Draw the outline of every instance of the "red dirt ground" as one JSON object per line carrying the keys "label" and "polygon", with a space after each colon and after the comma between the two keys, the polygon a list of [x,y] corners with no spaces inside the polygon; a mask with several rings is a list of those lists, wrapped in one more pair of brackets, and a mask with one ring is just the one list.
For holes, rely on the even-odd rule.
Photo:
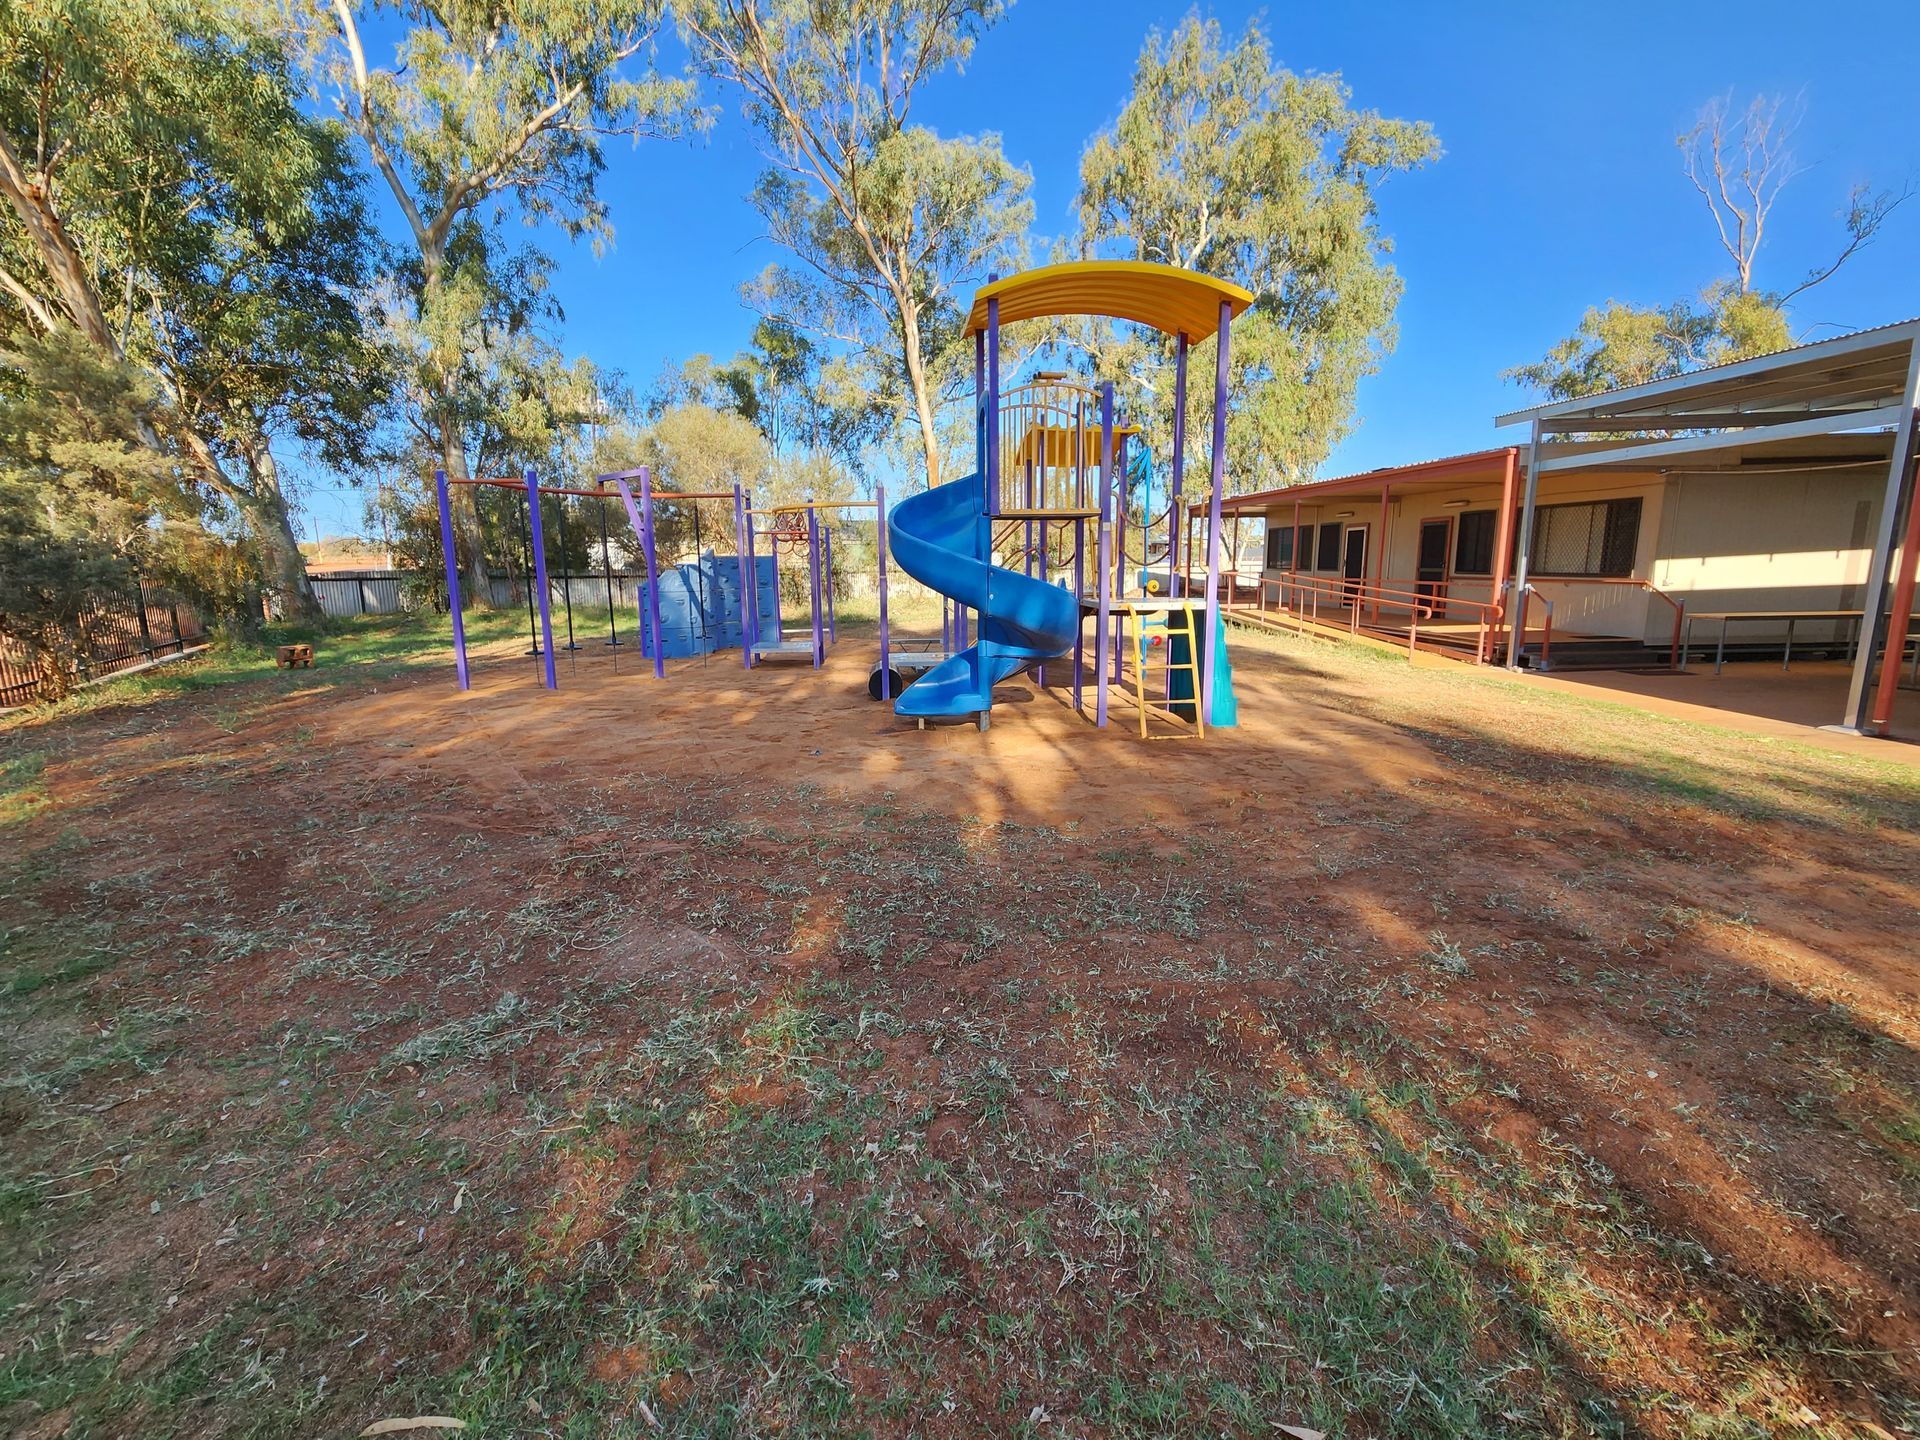
{"label": "red dirt ground", "polygon": [[[1457,1433],[1402,1380],[1289,1371],[1301,1408],[1240,1422],[1202,1407],[1156,1423],[1062,1385],[1075,1364],[1143,1388],[1168,1363],[1266,1397],[1240,1313],[1147,1300],[1150,1254],[1183,1276],[1271,1267],[1256,1212],[1220,1208],[1210,1175],[1172,1159],[1134,1197],[1160,1218],[1125,1244],[1093,1205],[1092,1155],[1161,1153],[1169,1132],[1150,1095],[1220,1106],[1180,1144],[1306,1128],[1292,1167],[1328,1166],[1303,1197],[1351,1184],[1378,1204],[1365,1224],[1417,1290],[1433,1245],[1477,1296],[1435,1335],[1478,1375],[1523,1352],[1541,1369],[1478,1381],[1488,1433],[1890,1435],[1920,1422],[1920,801],[1910,772],[1303,641],[1235,638],[1242,725],[1198,743],[1092,729],[1052,693],[1010,684],[991,728],[910,729],[863,693],[870,646],[844,638],[828,666],[679,662],[665,685],[593,649],[547,695],[501,646],[462,696],[439,669],[374,679],[284,678],[10,731],[0,752],[43,751],[45,807],[8,832],[8,926],[65,940],[14,944],[14,971],[89,946],[90,965],[16,1003],[1,1110],[11,1178],[41,1200],[11,1232],[5,1340],[16,1434],[348,1433],[379,1415],[483,1405],[494,1433],[652,1433],[644,1417],[703,1434],[719,1391],[764,1433],[1263,1433],[1306,1417],[1342,1435]],[[821,1118],[820,1047],[851,1075],[845,1115],[924,1113],[916,1129],[854,1121],[870,1167],[901,1154],[898,1244],[959,1279],[942,1304],[965,1335],[992,1336],[1002,1288],[1036,1319],[1017,1343],[927,1335],[915,1351],[952,1405],[902,1411],[901,1341],[840,1336],[833,1421],[727,1350],[745,1332],[700,1329],[700,1285],[770,1291],[779,1264],[721,1265],[725,1227],[662,1232],[635,1209],[693,1189],[713,1152],[653,1118],[682,1100],[731,1127]],[[586,1334],[575,1389],[517,1390],[483,1362],[560,1288],[601,1316],[599,1284],[675,1289],[666,1329]],[[877,1185],[824,1169],[783,1180],[829,1254]],[[983,1260],[1025,1214],[1054,1217],[1058,1257]],[[707,1043],[732,1059],[681,1072],[676,1024],[735,1014]],[[911,1169],[924,1161],[985,1186],[964,1205]],[[780,1039],[798,1002],[830,1041]],[[1315,1303],[1312,1276],[1294,1279],[1301,1350]]]}

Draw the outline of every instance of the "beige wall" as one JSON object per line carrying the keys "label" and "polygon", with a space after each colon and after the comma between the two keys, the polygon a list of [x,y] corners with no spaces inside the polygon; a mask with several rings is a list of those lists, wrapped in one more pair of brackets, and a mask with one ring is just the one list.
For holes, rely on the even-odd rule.
{"label": "beige wall", "polygon": [[[1389,586],[1411,590],[1416,576],[1419,531],[1425,519],[1449,520],[1447,597],[1483,603],[1491,599],[1491,577],[1451,574],[1458,516],[1468,511],[1497,510],[1502,490],[1496,482],[1415,489],[1389,499],[1386,575]],[[1537,587],[1554,600],[1556,628],[1573,633],[1638,636],[1647,628],[1649,596],[1638,587],[1540,580]],[[1638,495],[1644,498],[1636,573],[1648,574],[1660,530],[1662,490],[1659,480],[1627,475],[1543,480],[1540,504],[1565,503]],[[1303,526],[1337,519],[1340,511],[1353,511],[1342,526],[1368,526],[1368,576],[1374,577],[1381,504],[1377,496],[1337,497],[1300,508]],[[1291,504],[1268,511],[1270,527],[1292,524]],[[1477,610],[1457,605],[1442,618],[1468,622],[1480,618]],[[1268,569],[1264,574],[1275,577],[1286,572]]]}
{"label": "beige wall", "polygon": [[[1656,561],[1650,574],[1654,584],[1684,600],[1690,612],[1847,609],[1862,607],[1875,523],[1887,480],[1884,461],[1867,466],[1808,471],[1728,475],[1673,474],[1666,477],[1667,499]],[[1784,633],[1784,623],[1744,622],[1730,632],[1730,639],[1772,638]],[[1812,638],[1849,634],[1852,626],[1799,622],[1795,635]]]}
{"label": "beige wall", "polygon": [[[1883,464],[1867,466],[1742,474],[1582,475],[1543,477],[1539,499],[1541,505],[1640,496],[1643,509],[1634,573],[1699,613],[1726,610],[1859,608],[1866,578],[1872,534],[1886,478]],[[1636,586],[1600,584],[1535,576],[1537,588],[1554,599],[1556,630],[1563,633],[1638,636],[1653,644],[1671,637],[1674,611],[1669,605]],[[1499,485],[1480,483],[1412,489],[1389,503],[1386,575],[1389,583],[1411,589],[1422,519],[1455,519],[1464,511],[1498,508]],[[1352,510],[1342,524],[1369,526],[1368,575],[1373,578],[1380,511],[1378,496],[1335,496],[1300,508],[1301,524],[1314,525]],[[1484,601],[1491,597],[1488,578],[1449,575],[1449,597]],[[1786,627],[1747,621],[1734,632],[1743,639],[1773,639]],[[1283,502],[1267,511],[1270,528],[1291,525],[1294,507]],[[1809,639],[1827,638],[1828,629],[1803,621],[1795,632]],[[1449,619],[1470,620],[1475,613],[1457,606]]]}

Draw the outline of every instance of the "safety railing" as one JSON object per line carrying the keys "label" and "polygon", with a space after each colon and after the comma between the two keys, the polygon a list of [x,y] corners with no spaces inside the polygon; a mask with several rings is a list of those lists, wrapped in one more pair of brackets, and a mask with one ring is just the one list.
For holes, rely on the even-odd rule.
{"label": "safety railing", "polygon": [[[1232,575],[1222,575],[1223,586],[1231,586],[1221,598],[1227,615],[1251,613],[1260,618],[1281,614],[1319,626],[1342,625],[1357,636],[1364,630],[1396,631],[1404,621],[1409,657],[1420,647],[1421,625],[1460,611],[1475,628],[1474,657],[1481,662],[1489,658],[1489,646],[1504,610],[1499,603],[1438,594],[1414,588],[1368,580],[1293,574],[1259,578],[1253,583],[1254,602],[1251,607],[1240,604]],[[1447,648],[1430,638],[1429,649]],[[1362,618],[1367,611],[1374,612],[1371,625]]]}
{"label": "safety railing", "polygon": [[1540,651],[1540,669],[1549,669],[1555,609],[1553,599],[1529,582],[1521,586],[1515,609],[1515,619],[1512,644],[1521,647],[1525,645],[1527,612],[1529,597],[1537,598],[1544,608],[1545,614]]}
{"label": "safety railing", "polygon": [[[1536,583],[1564,586],[1622,587],[1639,590],[1666,604],[1673,612],[1669,659],[1670,668],[1679,670],[1685,623],[1685,605],[1683,601],[1653,585],[1650,581],[1635,577],[1608,577],[1586,576],[1571,577],[1541,576],[1529,580],[1528,589],[1545,601],[1547,597],[1542,591],[1534,588]],[[1516,632],[1524,638],[1524,626],[1519,626]]]}
{"label": "safety railing", "polygon": [[987,496],[991,513],[997,516],[1090,516],[1098,512],[1095,502],[1102,446],[1099,391],[1060,376],[1046,376],[1002,393],[998,419],[999,453],[997,493]]}

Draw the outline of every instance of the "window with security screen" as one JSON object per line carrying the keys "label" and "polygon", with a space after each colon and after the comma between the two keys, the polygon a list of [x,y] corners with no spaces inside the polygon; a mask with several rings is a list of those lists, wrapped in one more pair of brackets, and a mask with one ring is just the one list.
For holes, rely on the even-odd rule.
{"label": "window with security screen", "polygon": [[1288,569],[1292,563],[1295,532],[1292,527],[1269,529],[1266,540],[1265,569]]}
{"label": "window with security screen", "polygon": [[1632,575],[1637,548],[1642,508],[1642,498],[1631,497],[1596,502],[1542,507],[1537,511],[1528,567],[1535,575],[1578,577],[1624,577]]}
{"label": "window with security screen", "polygon": [[1496,513],[1491,510],[1465,512],[1459,516],[1455,544],[1454,573],[1461,575],[1491,575],[1494,552]]}
{"label": "window with security screen", "polygon": [[1321,571],[1332,571],[1340,569],[1342,524],[1337,521],[1323,523],[1318,527],[1317,550],[1315,569]]}

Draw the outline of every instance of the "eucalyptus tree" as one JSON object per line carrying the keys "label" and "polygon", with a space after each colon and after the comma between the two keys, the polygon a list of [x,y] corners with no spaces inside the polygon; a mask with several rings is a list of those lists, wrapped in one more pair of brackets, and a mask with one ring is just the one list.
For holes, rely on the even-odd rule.
{"label": "eucalyptus tree", "polygon": [[1001,14],[1000,0],[687,0],[676,11],[701,67],[740,89],[747,114],[766,139],[771,164],[751,196],[772,238],[794,254],[796,267],[775,267],[749,288],[749,299],[786,326],[805,329],[859,360],[865,394],[891,406],[917,438],[928,484],[938,483],[942,469],[940,411],[966,372],[959,342],[965,291],[992,267],[1016,264],[1032,220],[1029,175],[1006,160],[998,136],[949,138],[911,120],[912,105],[924,81],[969,59],[979,34]]}
{"label": "eucalyptus tree", "polygon": [[1724,363],[1781,350],[1793,344],[1790,307],[1799,296],[1824,283],[1871,244],[1912,191],[1853,186],[1841,212],[1841,236],[1827,258],[1784,289],[1762,286],[1757,273],[1758,259],[1784,189],[1802,172],[1791,145],[1802,116],[1800,103],[1762,95],[1737,108],[1729,93],[1706,104],[1690,129],[1675,137],[1683,172],[1706,207],[1714,236],[1733,270],[1708,284],[1694,299],[1649,306],[1612,300],[1588,310],[1574,334],[1556,343],[1539,362],[1513,368],[1505,377],[1557,400],[1663,379],[1702,365]]}
{"label": "eucalyptus tree", "polygon": [[[402,271],[418,334],[428,342],[417,352],[418,384],[440,464],[454,477],[470,474],[466,436],[482,394],[475,390],[476,355],[488,345],[487,314],[504,298],[491,291],[515,276],[511,267],[462,263],[463,236],[470,255],[475,229],[508,209],[601,246],[613,235],[610,216],[598,189],[606,139],[675,136],[704,123],[689,80],[659,75],[650,62],[665,10],[663,0],[412,0],[382,6],[326,0],[307,27],[319,71],[404,220],[411,261]],[[487,595],[477,515],[464,492],[457,508],[473,595]],[[366,19],[379,9],[394,12],[403,25],[389,65],[369,53]]]}
{"label": "eucalyptus tree", "polygon": [[[1078,209],[1081,252],[1178,265],[1236,282],[1254,294],[1254,306],[1233,326],[1230,357],[1235,399],[1228,432],[1230,472],[1237,487],[1309,476],[1351,426],[1357,388],[1394,343],[1393,315],[1402,290],[1378,216],[1377,191],[1387,179],[1426,164],[1440,153],[1430,126],[1355,108],[1339,75],[1296,75],[1277,64],[1256,21],[1229,47],[1218,22],[1190,16],[1170,34],[1152,33],[1137,63],[1129,95],[1116,121],[1089,143],[1082,157]],[[1167,343],[1100,325],[1077,332],[1101,373],[1121,381],[1154,438],[1170,429],[1171,389],[1158,383]],[[1197,417],[1213,403],[1208,387],[1194,387],[1188,434],[1208,433]]]}
{"label": "eucalyptus tree", "polygon": [[[0,352],[31,383],[61,383],[79,373],[66,356],[48,377],[33,376],[68,340],[84,345],[102,366],[127,372],[111,385],[98,376],[69,397],[92,404],[119,395],[124,427],[193,498],[163,506],[148,483],[145,499],[178,523],[201,507],[208,525],[236,519],[257,546],[261,568],[293,608],[314,609],[271,445],[275,435],[337,436],[375,403],[378,371],[353,298],[366,279],[366,233],[351,169],[336,133],[300,111],[288,56],[277,36],[243,9],[204,0],[24,0],[0,11],[0,183],[7,223],[0,231]],[[93,471],[106,484],[119,469]]]}

